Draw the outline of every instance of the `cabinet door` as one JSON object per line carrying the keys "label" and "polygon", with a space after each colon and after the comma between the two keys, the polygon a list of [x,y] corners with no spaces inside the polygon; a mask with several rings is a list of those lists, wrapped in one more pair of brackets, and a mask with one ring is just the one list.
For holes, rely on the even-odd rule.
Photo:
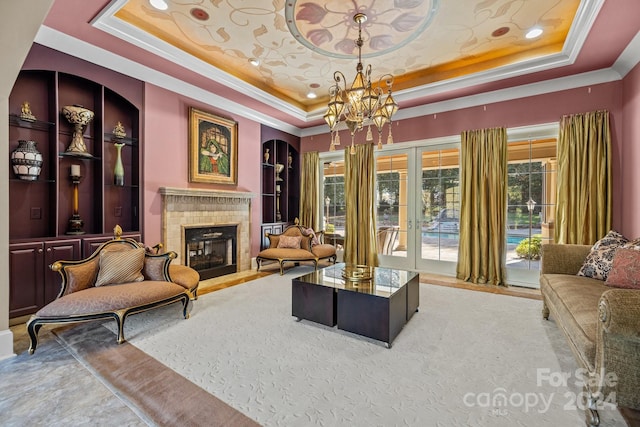
{"label": "cabinet door", "polygon": [[10,318],[18,317],[35,313],[38,309],[44,305],[43,268],[44,253],[42,241],[33,243],[21,243],[9,245],[10,292],[9,314]]}
{"label": "cabinet door", "polygon": [[81,247],[79,239],[69,239],[71,240],[49,241],[44,243],[45,256],[44,257],[44,304],[47,304],[56,298],[61,288],[61,277],[59,273],[53,271],[48,267],[53,263],[60,260],[79,260],[81,255]]}

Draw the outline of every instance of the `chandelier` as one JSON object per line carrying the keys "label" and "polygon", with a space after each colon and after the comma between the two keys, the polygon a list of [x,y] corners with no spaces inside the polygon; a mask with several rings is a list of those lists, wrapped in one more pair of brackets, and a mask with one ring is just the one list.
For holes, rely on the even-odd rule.
{"label": "chandelier", "polygon": [[[358,24],[358,38],[355,43],[358,50],[358,63],[356,69],[356,76],[350,89],[347,89],[345,75],[339,71],[334,72],[334,84],[329,91],[330,98],[327,111],[323,117],[329,126],[331,133],[330,151],[335,151],[335,146],[340,145],[339,126],[343,121],[351,134],[351,154],[356,154],[354,145],[355,133],[367,126],[366,141],[373,141],[371,123],[375,125],[378,131],[378,148],[382,149],[382,131],[385,124],[389,124],[389,131],[386,144],[393,144],[391,125],[392,118],[399,108],[392,96],[393,75],[387,74],[380,77],[375,88],[371,82],[371,65],[367,66],[364,72],[361,57],[361,52],[363,43],[362,34],[362,24],[368,19],[364,13],[356,13],[353,17],[354,22]],[[387,94],[383,101],[385,89]]]}

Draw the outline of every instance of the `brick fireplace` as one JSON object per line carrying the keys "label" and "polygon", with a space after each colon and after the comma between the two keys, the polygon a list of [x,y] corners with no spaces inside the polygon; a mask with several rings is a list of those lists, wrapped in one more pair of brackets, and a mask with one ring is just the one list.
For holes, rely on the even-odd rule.
{"label": "brick fireplace", "polygon": [[[207,230],[211,234],[212,228],[218,227],[225,230],[236,230],[235,242],[229,248],[235,247],[235,257],[230,253],[229,258],[234,258],[235,267],[239,271],[251,269],[250,246],[250,203],[255,194],[247,192],[215,190],[187,189],[161,187],[159,191],[162,197],[162,239],[167,249],[175,251],[178,255],[176,262],[185,265],[189,265],[188,241],[187,232],[192,229],[201,228]],[[232,272],[229,267],[221,272],[225,274]]]}

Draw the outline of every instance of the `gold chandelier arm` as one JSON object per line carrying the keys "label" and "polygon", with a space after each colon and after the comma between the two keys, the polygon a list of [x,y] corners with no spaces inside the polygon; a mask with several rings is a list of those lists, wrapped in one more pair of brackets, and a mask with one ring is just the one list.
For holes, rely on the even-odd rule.
{"label": "gold chandelier arm", "polygon": [[[378,82],[378,86],[382,91],[382,87],[386,87],[386,89],[390,92],[394,82],[394,76],[390,74],[387,73],[379,77]],[[383,79],[384,81],[384,86],[383,83]]]}

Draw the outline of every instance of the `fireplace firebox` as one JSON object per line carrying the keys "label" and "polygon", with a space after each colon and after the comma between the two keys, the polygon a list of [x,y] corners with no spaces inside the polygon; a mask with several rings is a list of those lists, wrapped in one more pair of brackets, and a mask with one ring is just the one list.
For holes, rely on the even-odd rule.
{"label": "fireplace firebox", "polygon": [[184,232],[185,264],[199,272],[201,280],[203,280],[237,272],[237,263],[236,259],[237,249],[237,225],[213,225],[209,226],[193,225],[184,227]]}

